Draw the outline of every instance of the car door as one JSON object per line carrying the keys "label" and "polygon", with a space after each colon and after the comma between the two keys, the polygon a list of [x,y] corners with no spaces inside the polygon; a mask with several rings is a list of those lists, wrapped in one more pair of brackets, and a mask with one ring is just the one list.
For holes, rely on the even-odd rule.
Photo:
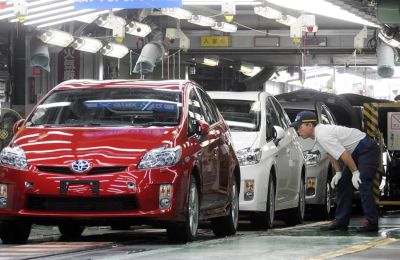
{"label": "car door", "polygon": [[[218,156],[218,145],[214,140],[216,139],[211,126],[207,134],[200,136],[196,135],[191,138],[196,138],[200,144],[201,150],[198,156],[200,163],[200,178],[201,176],[200,186],[201,194],[200,199],[201,199],[200,203],[201,209],[208,209],[214,207],[218,200],[214,187],[219,173]],[[192,124],[192,128],[196,128],[195,124],[196,120],[202,120],[205,122],[209,121],[208,116],[202,103],[199,96],[196,91],[196,87],[194,87],[190,90],[188,98],[189,124]]]}
{"label": "car door", "polygon": [[218,168],[215,172],[212,187],[211,186],[212,191],[217,197],[216,204],[223,203],[223,201],[227,202],[229,198],[228,199],[229,172],[229,160],[230,156],[229,152],[229,147],[225,139],[226,139],[225,133],[227,130],[225,126],[221,120],[220,121],[216,106],[208,95],[201,88],[197,88],[205,113],[205,118],[206,122],[210,125],[210,129],[209,133],[212,140],[216,163]]}
{"label": "car door", "polygon": [[[279,142],[276,146],[275,162],[276,162],[275,166],[276,170],[277,185],[276,198],[278,205],[284,202],[289,200],[288,182],[290,175],[290,168],[288,163],[290,150],[290,141],[285,130],[285,135],[283,139],[279,141]],[[271,112],[271,118],[273,126],[279,126],[284,129],[288,127],[285,122],[279,114],[275,107],[272,97],[268,97],[266,106],[270,108]]]}
{"label": "car door", "polygon": [[300,180],[299,175],[301,171],[301,164],[300,159],[302,156],[300,145],[297,140],[297,134],[293,128],[289,127],[290,123],[290,119],[277,100],[273,97],[270,98],[273,104],[279,120],[281,125],[285,132],[284,138],[279,142],[279,148],[285,151],[281,153],[283,156],[282,163],[284,163],[283,167],[284,171],[282,181],[282,186],[284,194],[285,200],[283,201],[290,201],[296,200],[298,194],[299,180]]}

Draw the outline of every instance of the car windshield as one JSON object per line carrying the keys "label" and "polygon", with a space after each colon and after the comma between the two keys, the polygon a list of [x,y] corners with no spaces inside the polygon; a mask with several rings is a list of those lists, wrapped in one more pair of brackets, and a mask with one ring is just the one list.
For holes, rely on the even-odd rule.
{"label": "car windshield", "polygon": [[214,102],[217,106],[222,115],[232,131],[258,131],[260,123],[260,104],[258,101],[240,100],[214,99]]}
{"label": "car windshield", "polygon": [[179,124],[182,105],[181,91],[176,91],[160,89],[138,88],[106,88],[102,89],[85,89],[63,90],[54,92],[41,104],[35,110],[27,121],[27,126],[63,126],[67,127],[110,126],[173,126]]}

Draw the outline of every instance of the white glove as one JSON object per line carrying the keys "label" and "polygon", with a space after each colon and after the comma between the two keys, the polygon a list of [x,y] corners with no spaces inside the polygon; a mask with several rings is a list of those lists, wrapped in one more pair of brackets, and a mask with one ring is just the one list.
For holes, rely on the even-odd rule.
{"label": "white glove", "polygon": [[342,176],[342,172],[336,172],[336,173],[333,177],[330,184],[331,184],[332,189],[334,189],[338,184],[338,183]]}
{"label": "white glove", "polygon": [[352,179],[353,186],[358,190],[359,188],[359,186],[362,182],[360,178],[360,172],[357,170],[353,172]]}

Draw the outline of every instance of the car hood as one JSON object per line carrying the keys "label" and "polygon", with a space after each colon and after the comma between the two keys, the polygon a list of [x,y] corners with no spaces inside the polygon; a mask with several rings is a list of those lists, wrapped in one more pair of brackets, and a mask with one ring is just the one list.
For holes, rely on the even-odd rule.
{"label": "car hood", "polygon": [[29,164],[42,165],[65,165],[79,159],[83,159],[89,161],[95,165],[124,165],[137,164],[145,153],[149,150],[170,143],[174,144],[177,137],[176,128],[169,127],[167,128],[110,128],[106,129],[92,128],[73,128],[69,129],[45,128],[25,128],[15,137],[14,144],[24,149]]}
{"label": "car hood", "polygon": [[251,147],[256,143],[259,137],[259,132],[234,132],[232,131],[231,133],[233,141],[236,151],[246,148]]}

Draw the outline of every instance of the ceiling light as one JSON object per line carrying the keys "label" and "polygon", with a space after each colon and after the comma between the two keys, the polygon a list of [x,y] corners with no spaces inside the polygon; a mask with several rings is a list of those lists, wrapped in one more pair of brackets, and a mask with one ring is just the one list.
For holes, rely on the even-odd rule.
{"label": "ceiling light", "polygon": [[304,11],[310,13],[316,14],[333,18],[346,21],[365,25],[375,27],[380,27],[380,26],[372,22],[366,20],[358,16],[353,13],[341,8],[340,6],[332,4],[332,3],[325,0],[304,1],[282,0],[266,0],[266,1],[281,7],[288,8],[300,11]]}
{"label": "ceiling light", "polygon": [[69,33],[62,31],[54,29],[49,29],[41,34],[39,37],[44,43],[55,45],[62,47],[66,47],[72,43],[74,39],[72,35]]}
{"label": "ceiling light", "polygon": [[122,58],[129,53],[129,49],[124,45],[116,43],[108,43],[107,45],[100,49],[100,53],[106,56],[108,56],[118,58]]}
{"label": "ceiling light", "polygon": [[[32,20],[36,18],[44,17],[48,17],[48,16],[53,14],[57,14],[61,12],[66,12],[70,11],[74,9],[75,8],[71,5],[72,6],[61,7],[63,8],[54,9],[49,11],[41,12],[34,14],[30,14],[26,16],[25,20]],[[13,19],[9,21],[12,22],[17,22],[20,20],[16,19]]]}
{"label": "ceiling light", "polygon": [[132,21],[125,26],[126,33],[137,36],[142,37],[146,37],[152,30],[150,26],[146,24],[141,23],[134,21]]}
{"label": "ceiling light", "polygon": [[241,62],[241,66],[239,71],[244,74],[246,75],[252,73],[253,69],[254,69],[254,65],[250,63],[246,62]]}
{"label": "ceiling light", "polygon": [[76,19],[77,16],[80,15],[86,14],[94,11],[91,9],[85,9],[83,10],[74,11],[70,12],[67,12],[56,15],[45,17],[41,19],[34,20],[24,23],[26,25],[40,24],[45,22],[59,19],[64,18],[71,18]]}
{"label": "ceiling light", "polygon": [[219,60],[218,56],[207,56],[209,57],[204,57],[201,63],[208,66],[218,66],[219,62]]}
{"label": "ceiling light", "polygon": [[173,17],[177,19],[190,19],[192,15],[192,13],[191,12],[184,9],[178,8],[161,8],[161,13],[165,15]]}
{"label": "ceiling light", "polygon": [[258,7],[254,7],[254,10],[255,14],[262,16],[269,19],[274,19],[276,20],[281,18],[282,14],[282,13],[277,10],[273,9],[269,7],[264,7],[256,6]]}
{"label": "ceiling light", "polygon": [[235,25],[224,22],[216,22],[212,29],[221,31],[226,32],[236,32],[237,30],[237,26]]}
{"label": "ceiling light", "polygon": [[73,42],[72,47],[77,50],[93,53],[95,53],[103,46],[101,41],[97,39],[88,37],[79,37]]}
{"label": "ceiling light", "polygon": [[191,19],[188,20],[188,22],[202,26],[215,26],[213,25],[217,22],[215,20],[209,17],[204,16],[200,15],[192,15]]}
{"label": "ceiling light", "polygon": [[281,18],[276,20],[276,22],[278,22],[285,25],[290,26],[294,24],[297,20],[298,19],[294,17],[289,15],[282,15]]}

